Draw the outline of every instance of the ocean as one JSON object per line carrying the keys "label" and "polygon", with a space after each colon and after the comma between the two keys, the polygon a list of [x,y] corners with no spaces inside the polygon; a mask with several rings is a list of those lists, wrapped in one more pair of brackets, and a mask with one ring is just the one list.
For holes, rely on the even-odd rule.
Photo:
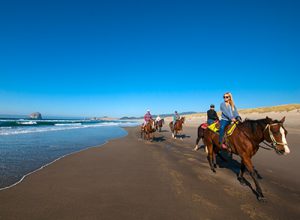
{"label": "ocean", "polygon": [[98,120],[86,120],[58,119],[42,120],[12,119],[6,119],[2,118],[0,121],[0,189],[6,188],[18,183],[22,180],[24,176],[64,156],[90,147],[102,145],[111,139],[117,138],[127,135],[126,131],[122,127],[139,125],[137,122],[121,121],[112,121],[110,122]]}

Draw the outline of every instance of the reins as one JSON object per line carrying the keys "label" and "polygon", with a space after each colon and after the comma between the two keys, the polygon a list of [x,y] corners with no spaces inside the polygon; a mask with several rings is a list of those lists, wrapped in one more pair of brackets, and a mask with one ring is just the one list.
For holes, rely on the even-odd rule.
{"label": "reins", "polygon": [[[274,123],[272,124],[267,124],[265,128],[264,127],[264,132],[267,128],[268,129],[269,135],[272,142],[272,144],[271,144],[264,140],[262,143],[274,150],[277,151],[276,145],[283,145],[283,146],[286,144],[279,142],[277,142],[271,130],[271,126],[276,125],[279,123]],[[248,134],[242,129],[239,130],[252,142],[252,138],[250,138]],[[269,149],[259,144],[259,147],[264,148],[264,149],[269,150]]]}

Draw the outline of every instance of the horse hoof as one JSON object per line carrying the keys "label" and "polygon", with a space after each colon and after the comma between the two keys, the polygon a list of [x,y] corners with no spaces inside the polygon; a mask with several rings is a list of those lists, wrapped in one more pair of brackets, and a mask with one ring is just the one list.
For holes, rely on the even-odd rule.
{"label": "horse hoof", "polygon": [[257,199],[259,202],[263,202],[263,203],[267,202],[267,199],[266,198],[262,196],[258,196]]}
{"label": "horse hoof", "polygon": [[216,173],[216,170],[214,169],[212,169],[213,173]]}
{"label": "horse hoof", "polygon": [[246,186],[246,182],[245,182],[244,178],[238,177],[238,180],[242,186]]}

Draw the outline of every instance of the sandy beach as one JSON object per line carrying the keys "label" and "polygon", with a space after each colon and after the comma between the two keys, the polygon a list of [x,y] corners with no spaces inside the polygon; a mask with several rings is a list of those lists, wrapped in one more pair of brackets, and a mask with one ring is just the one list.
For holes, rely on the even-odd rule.
{"label": "sandy beach", "polygon": [[[221,162],[216,174],[212,173],[209,168],[204,150],[193,152],[196,135],[196,127],[201,121],[192,120],[184,129],[185,139],[173,140],[166,124],[162,133],[156,133],[155,141],[149,142],[139,139],[139,128],[126,128],[128,135],[124,138],[113,140],[102,146],[88,149],[68,156],[25,178],[23,182],[14,187],[0,192],[0,219],[165,219],[298,219],[300,215],[300,176],[298,170],[299,166],[300,150],[297,145],[300,141],[300,127],[292,123],[288,136],[288,142],[292,153],[287,156],[278,156],[272,151],[261,149],[254,158],[255,167],[264,178],[260,181],[267,200],[266,204],[258,201],[249,187],[240,185],[235,174],[239,168],[238,164],[239,158],[234,156],[234,160],[227,163]],[[253,184],[250,178],[247,174],[247,179]]]}

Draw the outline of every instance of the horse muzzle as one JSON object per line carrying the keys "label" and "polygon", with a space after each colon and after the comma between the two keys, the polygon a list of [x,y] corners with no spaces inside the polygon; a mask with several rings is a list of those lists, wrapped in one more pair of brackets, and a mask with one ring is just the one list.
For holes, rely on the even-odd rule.
{"label": "horse muzzle", "polygon": [[[289,145],[280,145],[280,147],[277,145],[275,145],[274,148],[277,154],[282,155],[288,155],[290,152],[290,150],[288,146]],[[281,147],[283,146],[283,148]]]}

